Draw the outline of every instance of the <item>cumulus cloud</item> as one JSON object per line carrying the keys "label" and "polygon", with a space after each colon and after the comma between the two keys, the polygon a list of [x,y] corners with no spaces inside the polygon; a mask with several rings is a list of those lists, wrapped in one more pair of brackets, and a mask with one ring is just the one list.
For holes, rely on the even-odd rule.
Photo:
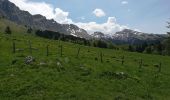
{"label": "cumulus cloud", "polygon": [[93,12],[93,14],[97,17],[102,17],[106,16],[105,12],[101,9],[96,8]]}
{"label": "cumulus cloud", "polygon": [[107,21],[105,23],[99,24],[95,22],[84,23],[78,22],[80,23],[74,23],[77,25],[82,28],[86,30],[91,34],[95,32],[95,31],[99,31],[109,35],[111,35],[118,31],[120,31],[129,27],[117,24],[116,19],[115,17],[109,17]]}
{"label": "cumulus cloud", "polygon": [[128,1],[123,1],[120,3],[124,5],[128,4]]}
{"label": "cumulus cloud", "polygon": [[29,12],[34,15],[36,14],[40,14],[44,16],[48,19],[53,19],[60,23],[64,24],[69,23],[73,22],[72,21],[72,20],[68,18],[69,12],[64,12],[63,10],[59,8],[55,8],[51,5],[44,2],[34,2],[27,0],[8,0],[10,1],[17,5],[20,9],[25,10]]}
{"label": "cumulus cloud", "polygon": [[[92,33],[96,31],[100,31],[106,34],[111,34],[109,35],[116,33],[114,32],[120,31],[126,28],[128,28],[127,26],[119,25],[117,22],[115,17],[109,17],[107,21],[101,24],[94,22],[86,22],[88,23],[76,22],[72,21],[69,17],[69,12],[63,11],[63,10],[59,8],[55,8],[51,5],[44,2],[35,2],[27,0],[9,0],[12,2],[16,4],[20,9],[25,10],[29,12],[34,15],[35,14],[40,14],[44,16],[48,19],[53,19],[58,22],[62,24],[74,24],[86,30],[87,30],[87,32],[91,34]],[[103,10],[99,9],[95,9],[93,13],[98,17],[106,16]],[[83,16],[82,19],[85,19]]]}
{"label": "cumulus cloud", "polygon": [[68,18],[69,14],[69,12],[65,12],[59,8],[56,8],[55,11],[53,18],[54,20],[58,22],[63,24],[72,23],[72,20]]}
{"label": "cumulus cloud", "polygon": [[47,17],[48,18],[52,18],[53,16],[53,9],[52,5],[48,4],[44,2],[33,2],[26,0],[8,0],[16,4],[20,9],[29,11],[31,14],[41,14]]}

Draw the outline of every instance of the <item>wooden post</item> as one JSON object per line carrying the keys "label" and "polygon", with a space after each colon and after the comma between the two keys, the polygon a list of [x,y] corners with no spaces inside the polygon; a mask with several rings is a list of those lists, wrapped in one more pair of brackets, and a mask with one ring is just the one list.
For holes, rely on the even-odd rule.
{"label": "wooden post", "polygon": [[124,55],[122,58],[122,65],[124,65]]}
{"label": "wooden post", "polygon": [[17,52],[16,51],[16,46],[14,40],[13,42],[13,53]]}
{"label": "wooden post", "polygon": [[159,68],[158,72],[161,72],[162,64],[160,61]]}
{"label": "wooden post", "polygon": [[32,47],[30,39],[28,42],[29,44],[29,49],[31,55],[32,53]]}
{"label": "wooden post", "polygon": [[77,54],[77,59],[78,57],[80,52],[80,48],[79,46]]}
{"label": "wooden post", "polygon": [[100,53],[101,63],[103,62],[103,56],[102,52]]}
{"label": "wooden post", "polygon": [[49,56],[49,45],[47,45],[46,48],[46,56]]}
{"label": "wooden post", "polygon": [[139,68],[141,69],[143,64],[143,60],[141,59],[139,63]]}

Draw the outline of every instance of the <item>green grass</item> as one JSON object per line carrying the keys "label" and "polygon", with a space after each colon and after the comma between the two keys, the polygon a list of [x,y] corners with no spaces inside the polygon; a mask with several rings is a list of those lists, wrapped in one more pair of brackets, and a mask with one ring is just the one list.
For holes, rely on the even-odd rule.
{"label": "green grass", "polygon": [[[26,28],[17,25],[9,21],[1,19],[0,26],[0,91],[0,100],[170,100],[170,57],[167,56],[151,55],[136,53],[132,53],[123,51],[119,51],[108,49],[103,49],[83,46],[66,42],[50,40],[37,37],[33,35],[26,34]],[[8,23],[14,33],[10,36],[8,36],[3,33],[4,28]],[[35,62],[30,65],[25,64],[24,59],[30,55],[35,57]],[[14,37],[15,39],[16,49],[24,49],[24,51],[18,51],[14,54],[12,51],[12,43]],[[113,73],[123,72],[128,75],[128,78],[121,78],[113,74]],[[29,53],[29,49],[28,40],[31,40],[33,49],[34,48],[38,50],[33,50],[32,54]],[[162,69],[160,73],[158,72],[158,68],[154,67],[155,64],[160,64],[158,63],[162,62]],[[139,60],[143,58],[144,66],[139,70]],[[59,45],[63,45],[63,55],[64,56],[60,57],[60,49]],[[46,45],[49,45],[49,57],[46,56]],[[104,53],[103,58],[103,63],[100,62],[100,52]],[[121,57],[125,55],[125,62],[123,66],[121,63]],[[80,54],[78,58],[76,58],[77,52],[79,47],[81,47]],[[12,64],[13,60],[17,60],[16,64]],[[45,63],[45,65],[41,65],[40,63]]]}

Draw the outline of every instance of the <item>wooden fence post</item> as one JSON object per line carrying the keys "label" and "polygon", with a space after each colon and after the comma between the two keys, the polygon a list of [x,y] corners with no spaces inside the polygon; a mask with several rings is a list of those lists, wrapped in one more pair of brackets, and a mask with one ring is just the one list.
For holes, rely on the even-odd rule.
{"label": "wooden fence post", "polygon": [[122,65],[124,65],[124,55],[122,58]]}
{"label": "wooden fence post", "polygon": [[162,65],[161,61],[159,64],[159,68],[158,72],[161,72]]}
{"label": "wooden fence post", "polygon": [[139,63],[139,69],[141,69],[143,64],[143,60],[141,59]]}
{"label": "wooden fence post", "polygon": [[103,63],[103,53],[102,52],[100,53],[101,63]]}
{"label": "wooden fence post", "polygon": [[78,59],[80,51],[80,46],[78,49],[77,56]]}

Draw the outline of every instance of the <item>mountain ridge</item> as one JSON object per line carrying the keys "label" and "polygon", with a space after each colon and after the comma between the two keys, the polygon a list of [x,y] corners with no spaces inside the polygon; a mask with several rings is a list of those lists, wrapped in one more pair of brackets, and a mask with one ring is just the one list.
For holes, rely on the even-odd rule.
{"label": "mountain ridge", "polygon": [[49,30],[62,33],[68,35],[73,35],[78,37],[82,37],[88,39],[90,38],[90,35],[85,31],[87,30],[82,29],[75,25],[71,24],[60,24],[52,19],[51,20],[45,19],[47,18],[39,14],[35,15],[32,15],[27,11],[20,10],[16,5],[7,0],[0,0],[0,15],[5,17],[10,20],[17,23],[18,24],[24,25],[32,28],[43,30]]}
{"label": "mountain ridge", "polygon": [[151,43],[155,43],[160,42],[166,38],[167,38],[167,35],[165,34],[152,34],[140,32],[129,29],[124,29],[124,30],[114,33],[116,34],[110,35],[105,35],[104,33],[100,32],[94,32],[94,34],[92,34],[93,37],[99,39],[105,40],[109,40],[113,42],[113,43],[122,44],[122,43],[125,44],[130,44],[132,45],[141,44],[145,42],[147,42],[151,44]]}

